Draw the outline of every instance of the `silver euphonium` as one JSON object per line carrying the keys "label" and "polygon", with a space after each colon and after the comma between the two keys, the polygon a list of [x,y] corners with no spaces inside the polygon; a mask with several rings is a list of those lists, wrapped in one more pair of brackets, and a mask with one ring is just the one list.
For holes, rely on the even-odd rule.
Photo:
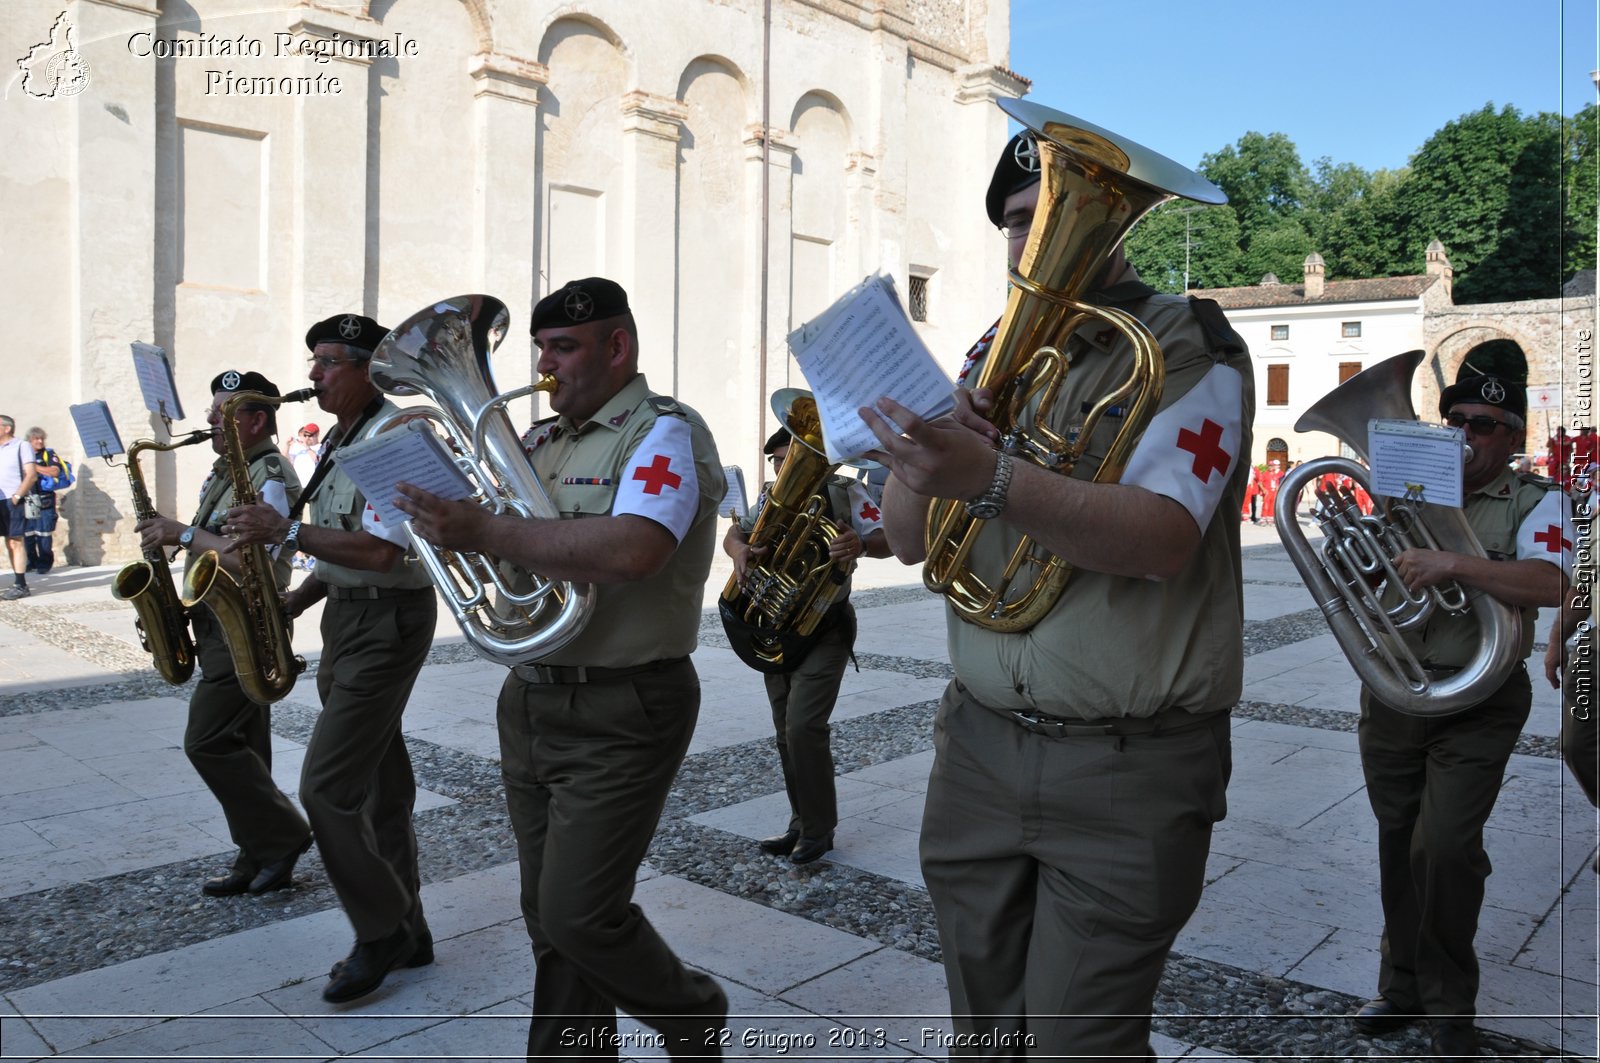
{"label": "silver euphonium", "polygon": [[[464,295],[433,303],[396,326],[381,342],[369,365],[372,382],[389,394],[426,396],[435,406],[408,407],[374,423],[368,434],[375,435],[402,419],[422,416],[442,426],[454,443],[457,464],[477,488],[476,500],[494,512],[537,518],[560,517],[535,475],[504,407],[512,400],[554,387],[550,379],[500,395],[495,388],[488,358],[505,335],[510,318],[503,302],[485,295]],[[595,607],[592,584],[550,580],[487,555],[443,550],[412,534],[417,555],[473,648],[484,658],[509,666],[546,657],[579,634]]]}
{"label": "silver euphonium", "polygon": [[[1380,701],[1406,714],[1437,717],[1466,709],[1498,690],[1517,661],[1522,635],[1521,612],[1480,591],[1453,583],[1415,592],[1408,591],[1393,565],[1397,554],[1411,548],[1443,550],[1479,557],[1486,556],[1462,509],[1375,497],[1374,512],[1363,515],[1349,490],[1317,490],[1312,514],[1325,536],[1320,548],[1310,546],[1295,516],[1303,487],[1327,473],[1347,477],[1372,496],[1368,467],[1368,419],[1417,419],[1410,397],[1412,377],[1425,352],[1415,350],[1388,359],[1356,375],[1319,400],[1295,423],[1296,432],[1321,431],[1334,435],[1356,452],[1362,462],[1333,457],[1304,462],[1288,472],[1280,484],[1274,519],[1279,536],[1358,676]],[[1478,628],[1478,646],[1471,661],[1455,674],[1432,678],[1403,640],[1401,633],[1421,626],[1437,612],[1474,615]]]}

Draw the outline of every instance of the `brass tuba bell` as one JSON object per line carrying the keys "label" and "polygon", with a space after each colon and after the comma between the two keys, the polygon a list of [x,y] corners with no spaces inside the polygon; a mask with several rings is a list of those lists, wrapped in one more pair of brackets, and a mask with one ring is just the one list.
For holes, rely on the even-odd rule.
{"label": "brass tuba bell", "polygon": [[[1371,514],[1363,514],[1346,492],[1318,490],[1313,515],[1324,535],[1320,548],[1310,545],[1295,514],[1304,487],[1327,474],[1347,477],[1372,495],[1367,466],[1368,419],[1417,420],[1410,396],[1411,379],[1425,352],[1413,350],[1378,363],[1344,382],[1310,408],[1295,424],[1296,432],[1323,431],[1336,436],[1363,460],[1329,457],[1301,463],[1286,474],[1279,487],[1274,519],[1279,536],[1354,670],[1378,700],[1402,712],[1419,716],[1445,715],[1468,708],[1498,690],[1517,662],[1522,636],[1521,612],[1480,591],[1469,592],[1455,583],[1418,592],[1408,591],[1392,563],[1400,552],[1415,547],[1486,557],[1461,508],[1387,500]],[[1403,633],[1421,626],[1438,611],[1473,615],[1478,625],[1478,645],[1471,663],[1448,677],[1432,677],[1405,642]]]}

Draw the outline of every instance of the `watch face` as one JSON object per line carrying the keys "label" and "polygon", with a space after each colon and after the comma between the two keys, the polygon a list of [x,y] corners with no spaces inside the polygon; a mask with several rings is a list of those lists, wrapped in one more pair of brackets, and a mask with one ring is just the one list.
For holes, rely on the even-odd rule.
{"label": "watch face", "polygon": [[979,501],[966,504],[967,513],[974,518],[981,520],[991,520],[997,518],[1003,510],[999,504],[989,501]]}

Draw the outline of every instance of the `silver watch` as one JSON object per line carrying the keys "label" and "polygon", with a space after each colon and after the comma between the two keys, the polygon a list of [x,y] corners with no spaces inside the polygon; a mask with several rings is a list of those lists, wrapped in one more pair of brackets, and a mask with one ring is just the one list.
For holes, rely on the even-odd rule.
{"label": "silver watch", "polygon": [[302,525],[301,520],[295,520],[291,524],[282,542],[282,549],[290,551],[292,553],[298,550],[298,540]]}
{"label": "silver watch", "polygon": [[190,550],[197,530],[196,526],[190,526],[181,533],[178,539],[178,546],[185,550]]}
{"label": "silver watch", "polygon": [[965,503],[965,508],[969,515],[978,520],[991,520],[997,518],[1004,510],[1012,473],[1011,457],[1003,452],[996,452],[996,462],[993,480],[984,493]]}

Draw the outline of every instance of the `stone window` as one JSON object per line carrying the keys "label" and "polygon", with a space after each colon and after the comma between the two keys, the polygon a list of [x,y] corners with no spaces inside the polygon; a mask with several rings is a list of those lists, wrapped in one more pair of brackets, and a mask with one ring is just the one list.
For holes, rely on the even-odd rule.
{"label": "stone window", "polygon": [[1287,406],[1289,402],[1289,366],[1285,364],[1275,364],[1267,366],[1268,384],[1267,406]]}
{"label": "stone window", "polygon": [[909,279],[909,311],[911,319],[916,322],[928,322],[929,294],[929,277],[912,274]]}
{"label": "stone window", "polygon": [[1289,338],[1289,325],[1285,324],[1275,324],[1271,326],[1271,340],[1276,341],[1287,341]]}
{"label": "stone window", "polygon": [[1358,321],[1347,321],[1341,323],[1341,337],[1346,339],[1353,338],[1360,338],[1362,334],[1362,324]]}

